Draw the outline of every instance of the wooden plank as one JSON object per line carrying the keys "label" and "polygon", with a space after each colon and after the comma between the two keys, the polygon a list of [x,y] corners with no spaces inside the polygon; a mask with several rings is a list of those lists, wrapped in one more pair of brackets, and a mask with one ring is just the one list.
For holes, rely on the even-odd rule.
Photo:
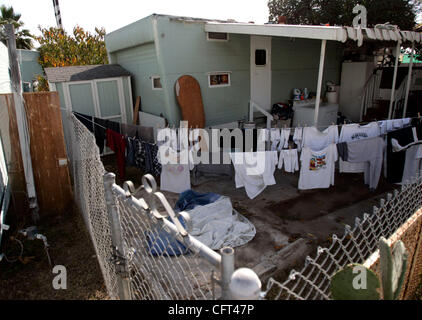
{"label": "wooden plank", "polygon": [[[30,144],[31,158],[34,171],[34,177],[41,218],[53,214],[63,214],[71,204],[73,198],[66,153],[60,107],[60,100],[57,92],[44,92],[42,93],[25,93],[24,97],[30,137]],[[13,197],[20,200],[15,203],[19,206],[18,212],[28,212],[21,204],[27,205],[26,192],[26,186],[22,158],[20,150],[19,138],[16,117],[13,101],[13,95],[0,95],[0,107],[8,109],[9,133],[4,127],[0,129],[2,136],[7,134],[11,150],[8,169],[11,174]]]}
{"label": "wooden plank", "polygon": [[34,177],[37,188],[37,192],[41,216],[51,213],[63,213],[70,204],[72,199],[72,194],[64,140],[63,128],[61,118],[59,97],[57,92],[45,92],[43,93],[25,93],[24,96],[26,104],[27,115],[31,141],[31,157],[33,162],[34,172]]}
{"label": "wooden plank", "polygon": [[141,97],[139,95],[136,100],[135,108],[134,111],[133,124],[136,125],[138,124],[139,114],[141,101]]}
{"label": "wooden plank", "polygon": [[29,207],[26,195],[26,186],[22,159],[17,125],[16,115],[13,102],[13,98],[11,94],[0,94],[0,104],[2,121],[0,131],[5,150],[7,150],[6,157],[8,172],[13,196],[11,200],[11,208],[19,219],[23,219],[27,215]]}

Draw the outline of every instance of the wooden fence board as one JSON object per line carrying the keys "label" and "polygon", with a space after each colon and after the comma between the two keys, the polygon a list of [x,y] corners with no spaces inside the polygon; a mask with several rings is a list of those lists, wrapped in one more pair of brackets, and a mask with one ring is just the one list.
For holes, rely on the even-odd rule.
{"label": "wooden fence board", "polygon": [[[72,202],[72,192],[69,174],[60,109],[60,102],[57,92],[42,92],[40,93],[25,93],[24,97],[27,116],[30,139],[30,149],[36,189],[41,218],[49,214],[59,214],[64,212]],[[13,99],[12,95],[7,95],[6,99],[11,110],[10,117],[10,130],[14,132],[12,136],[17,136],[17,142],[19,142],[19,136],[17,135],[16,116],[14,112]],[[19,143],[12,145],[13,152],[20,155],[20,150]]]}

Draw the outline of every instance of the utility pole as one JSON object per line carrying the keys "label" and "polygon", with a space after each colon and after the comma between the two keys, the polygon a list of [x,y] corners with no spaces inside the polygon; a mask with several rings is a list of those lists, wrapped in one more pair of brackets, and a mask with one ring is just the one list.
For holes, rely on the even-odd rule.
{"label": "utility pole", "polygon": [[20,145],[26,184],[27,194],[32,217],[35,223],[39,218],[37,197],[35,187],[30,149],[29,133],[23,96],[22,86],[21,82],[20,69],[17,56],[16,47],[15,30],[13,24],[5,24],[4,29],[7,43],[9,59],[11,78],[11,85],[17,122]]}
{"label": "utility pole", "polygon": [[57,25],[58,28],[63,30],[63,27],[62,22],[60,9],[59,4],[59,0],[53,0],[53,4],[54,8],[56,21]]}

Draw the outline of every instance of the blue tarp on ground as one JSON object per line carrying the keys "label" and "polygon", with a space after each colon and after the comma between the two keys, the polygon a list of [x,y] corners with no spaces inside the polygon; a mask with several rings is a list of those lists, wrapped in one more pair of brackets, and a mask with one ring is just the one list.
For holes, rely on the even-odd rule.
{"label": "blue tarp on ground", "polygon": [[[157,229],[152,232],[146,232],[149,250],[152,255],[157,256],[163,255],[166,256],[177,256],[187,254],[189,250],[183,244],[176,240],[169,234],[166,231]],[[212,193],[202,194],[192,190],[188,190],[182,193],[181,193],[174,209],[176,213],[190,210],[198,206],[203,206],[217,201],[222,196]],[[186,223],[182,216],[177,217],[185,229],[186,227]],[[172,222],[172,220],[169,216],[167,219]]]}

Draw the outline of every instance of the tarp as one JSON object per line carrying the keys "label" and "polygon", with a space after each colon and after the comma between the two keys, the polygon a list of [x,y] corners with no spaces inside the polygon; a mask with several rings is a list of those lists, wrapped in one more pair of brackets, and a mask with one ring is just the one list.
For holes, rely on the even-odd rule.
{"label": "tarp", "polygon": [[[186,211],[191,218],[188,224],[180,214],[179,220],[190,235],[212,249],[217,250],[227,246],[233,248],[244,245],[253,239],[256,234],[256,230],[254,226],[250,221],[233,209],[230,198],[212,193],[202,194],[189,190],[182,193],[174,208],[175,212]],[[149,252],[153,255],[176,256],[186,254],[190,251],[182,244],[165,231],[161,229],[146,232],[148,242]]]}
{"label": "tarp", "polygon": [[191,229],[188,233],[215,251],[224,247],[231,247],[233,248],[241,246],[252,240],[255,236],[256,230],[253,224],[247,219],[233,209],[230,198],[222,196],[215,202],[202,206],[198,206],[188,212],[191,218]]}

